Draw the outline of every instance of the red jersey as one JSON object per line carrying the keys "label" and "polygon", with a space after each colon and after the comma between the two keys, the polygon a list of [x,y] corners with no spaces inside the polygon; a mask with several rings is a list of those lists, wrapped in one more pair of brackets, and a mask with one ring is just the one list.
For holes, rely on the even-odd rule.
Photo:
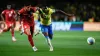
{"label": "red jersey", "polygon": [[34,24],[34,19],[32,18],[34,18],[32,14],[32,13],[36,11],[35,7],[31,7],[30,11],[28,11],[23,8],[20,10],[19,11],[21,19],[24,23],[29,23],[30,25]]}
{"label": "red jersey", "polygon": [[2,11],[2,13],[5,17],[5,21],[15,21],[15,17],[14,19],[15,15],[15,11],[12,9],[8,10],[7,8],[6,10]]}

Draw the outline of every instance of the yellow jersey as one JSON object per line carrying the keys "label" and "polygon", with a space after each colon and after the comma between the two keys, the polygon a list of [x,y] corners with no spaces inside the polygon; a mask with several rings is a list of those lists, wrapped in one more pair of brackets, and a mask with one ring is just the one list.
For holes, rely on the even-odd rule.
{"label": "yellow jersey", "polygon": [[39,17],[38,13],[39,15],[39,11],[35,11],[37,12],[33,13],[34,19],[34,21],[38,21]]}
{"label": "yellow jersey", "polygon": [[[54,11],[55,13],[55,10],[50,8],[47,8],[48,12],[47,15],[44,11],[44,16],[45,14],[46,18],[45,20],[41,15],[40,18],[40,23],[43,25],[50,25],[52,23],[51,20],[51,16]],[[42,10],[41,8],[40,10]]]}

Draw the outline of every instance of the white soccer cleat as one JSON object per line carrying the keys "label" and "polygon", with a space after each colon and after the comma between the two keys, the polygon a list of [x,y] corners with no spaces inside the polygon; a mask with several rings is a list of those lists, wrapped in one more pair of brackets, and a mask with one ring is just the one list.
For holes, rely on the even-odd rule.
{"label": "white soccer cleat", "polygon": [[22,31],[20,32],[21,36],[24,32]]}
{"label": "white soccer cleat", "polygon": [[12,37],[12,41],[15,42],[16,40],[16,38],[14,37]]}
{"label": "white soccer cleat", "polygon": [[51,46],[49,51],[53,51],[53,46],[52,48]]}
{"label": "white soccer cleat", "polygon": [[35,51],[39,50],[34,46],[35,47],[32,47],[34,51]]}

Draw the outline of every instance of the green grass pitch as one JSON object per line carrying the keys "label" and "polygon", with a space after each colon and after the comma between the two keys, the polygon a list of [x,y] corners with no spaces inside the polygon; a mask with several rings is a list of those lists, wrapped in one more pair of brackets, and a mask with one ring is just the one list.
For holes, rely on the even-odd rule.
{"label": "green grass pitch", "polygon": [[[11,37],[11,36],[10,32],[6,32],[0,35],[0,56],[100,56],[100,32],[92,31],[84,31],[86,32],[80,31],[67,31],[65,32],[61,31],[58,31],[54,32],[54,37],[52,41],[52,43],[54,47],[54,51],[52,52],[50,52],[48,46],[44,37],[40,34],[38,36],[34,37],[34,41],[36,46],[38,49],[38,51],[36,52],[33,51],[32,48],[29,43],[26,35],[24,34],[25,35],[20,35],[20,33],[19,32],[15,32],[15,35],[17,40],[16,42],[12,42]],[[94,37],[96,41],[94,45],[88,45],[87,42],[87,38],[91,36]]]}

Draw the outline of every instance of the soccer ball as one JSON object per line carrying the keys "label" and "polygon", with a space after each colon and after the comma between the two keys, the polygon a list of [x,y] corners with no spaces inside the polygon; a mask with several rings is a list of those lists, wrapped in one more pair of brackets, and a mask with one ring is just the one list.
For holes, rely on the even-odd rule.
{"label": "soccer ball", "polygon": [[95,39],[93,37],[89,37],[87,38],[87,42],[89,45],[93,45],[95,43]]}

